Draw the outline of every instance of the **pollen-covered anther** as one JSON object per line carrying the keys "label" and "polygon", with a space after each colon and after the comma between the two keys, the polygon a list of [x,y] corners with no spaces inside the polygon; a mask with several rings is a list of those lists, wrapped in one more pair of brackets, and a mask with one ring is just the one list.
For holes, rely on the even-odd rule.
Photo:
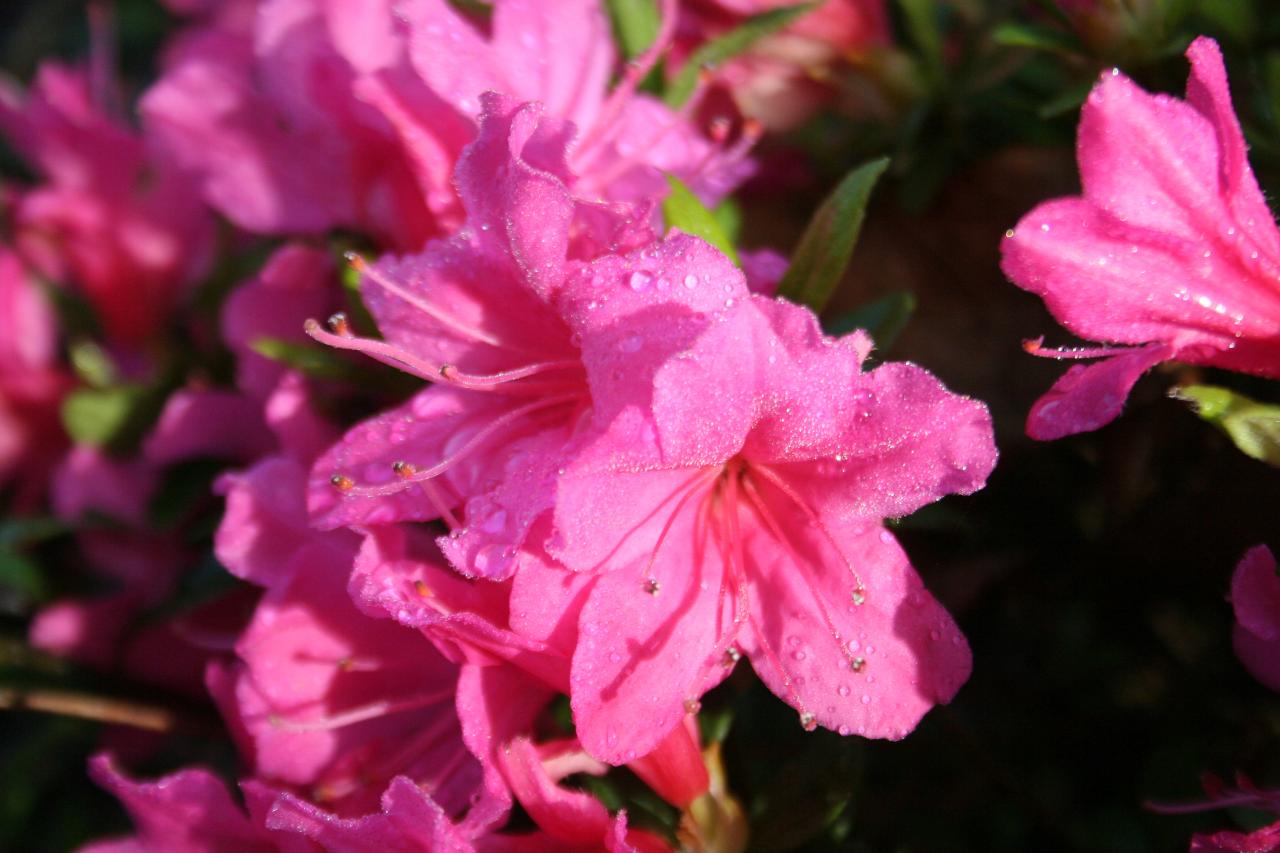
{"label": "pollen-covered anther", "polygon": [[865,659],[861,657],[855,657],[850,662],[850,669],[856,673],[863,671],[866,665]]}
{"label": "pollen-covered anther", "polygon": [[800,715],[800,723],[803,729],[809,732],[814,731],[817,727],[817,722],[814,714],[807,712],[802,712]]}
{"label": "pollen-covered anther", "polygon": [[860,606],[864,604],[866,600],[866,588],[859,586],[853,589],[851,593],[851,599],[854,605]]}
{"label": "pollen-covered anther", "polygon": [[367,263],[361,255],[354,251],[349,250],[343,253],[344,258],[352,269],[362,273],[367,269]]}
{"label": "pollen-covered anther", "polygon": [[643,583],[643,588],[645,592],[652,596],[658,595],[661,589],[661,584],[654,578],[650,577],[645,579]]}
{"label": "pollen-covered anther", "polygon": [[393,463],[392,468],[393,472],[398,476],[402,478],[408,478],[417,473],[417,468],[411,463],[403,460],[399,460]]}
{"label": "pollen-covered anther", "polygon": [[342,337],[351,337],[353,333],[351,327],[349,320],[345,312],[336,312],[329,317],[326,323],[328,328],[332,333]]}
{"label": "pollen-covered anther", "polygon": [[425,598],[433,596],[433,593],[425,581],[421,579],[417,579],[413,583],[415,591],[418,595]]}
{"label": "pollen-covered anther", "polygon": [[696,715],[701,709],[701,704],[699,700],[691,698],[684,700],[683,706],[686,713],[692,715]]}
{"label": "pollen-covered anther", "polygon": [[351,490],[355,485],[354,481],[346,475],[334,473],[329,480],[331,486],[341,492],[346,492]]}
{"label": "pollen-covered anther", "polygon": [[741,652],[735,647],[731,646],[726,649],[722,657],[722,664],[727,667],[735,664],[741,659]]}

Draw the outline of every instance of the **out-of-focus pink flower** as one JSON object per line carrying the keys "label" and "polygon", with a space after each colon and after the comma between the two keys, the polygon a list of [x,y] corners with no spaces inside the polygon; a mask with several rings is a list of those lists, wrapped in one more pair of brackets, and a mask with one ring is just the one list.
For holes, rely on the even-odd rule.
{"label": "out-of-focus pink flower", "polygon": [[678,175],[711,201],[723,195],[749,172],[741,147],[723,151],[683,117],[635,88],[645,67],[629,70],[611,94],[607,82],[616,62],[607,19],[598,0],[577,0],[553,5],[517,0],[496,2],[488,35],[442,0],[416,0],[393,12],[389,1],[358,6],[302,0],[261,2],[250,31],[237,24],[207,24],[180,41],[171,53],[165,74],[142,101],[146,124],[182,161],[201,174],[209,201],[245,229],[275,233],[317,233],[333,227],[357,228],[398,251],[412,250],[460,224],[463,209],[448,177],[481,116],[481,94],[490,91],[545,104],[548,115],[573,123],[577,130],[570,159],[575,175],[574,192],[585,198],[634,201],[665,192],[664,171]]}
{"label": "out-of-focus pink flower", "polygon": [[1189,849],[1190,853],[1277,853],[1280,849],[1280,821],[1249,833],[1230,831],[1222,831],[1209,835],[1200,834],[1193,837]]}
{"label": "out-of-focus pink flower", "polygon": [[[766,36],[745,53],[714,69],[712,83],[726,88],[743,114],[772,130],[783,131],[801,124],[832,99],[835,89],[830,79],[838,74],[841,66],[891,42],[888,17],[884,0],[827,0],[777,33]],[[685,52],[741,24],[748,17],[794,4],[788,0],[704,0],[690,4],[683,10],[679,36]]]}
{"label": "out-of-focus pink flower", "polygon": [[1236,621],[1233,633],[1233,640],[1236,653],[1249,671],[1262,683],[1274,690],[1280,691],[1280,581],[1275,560],[1270,550],[1264,546],[1257,546],[1246,553],[1236,569],[1232,580],[1231,595]]}
{"label": "out-of-focus pink flower", "polygon": [[1083,107],[1077,146],[1084,195],[1045,202],[1024,217],[1002,243],[1004,271],[1015,284],[1042,297],[1057,320],[1078,336],[1120,345],[1090,349],[1051,351],[1029,342],[1028,351],[1060,358],[1102,358],[1097,364],[1073,366],[1031,409],[1026,429],[1033,438],[1050,439],[1098,428],[1116,417],[1138,376],[1160,361],[1177,360],[1273,377],[1280,376],[1280,233],[1247,162],[1245,143],[1231,104],[1224,64],[1216,42],[1202,36],[1186,51],[1192,67],[1185,101],[1144,92],[1117,71],[1105,73]]}
{"label": "out-of-focus pink flower", "polygon": [[26,260],[47,277],[80,289],[91,302],[110,339],[134,347],[163,327],[172,308],[209,267],[214,234],[213,222],[200,199],[197,185],[168,158],[93,101],[86,73],[47,62],[26,96],[11,87],[0,90],[0,129],[44,180],[18,197],[14,213],[17,246]]}
{"label": "out-of-focus pink flower", "polygon": [[59,413],[60,399],[71,386],[70,378],[57,367],[57,329],[50,308],[14,253],[0,245],[0,489],[12,489],[14,510],[28,510],[45,494],[49,475],[66,444]]}
{"label": "out-of-focus pink flower", "polygon": [[[593,397],[592,426],[558,476],[549,553],[571,570],[598,575],[582,607],[569,687],[579,736],[590,753],[609,762],[628,761],[651,750],[745,652],[766,685],[800,712],[803,725],[879,737],[902,738],[934,703],[948,701],[969,674],[968,646],[949,616],[925,590],[881,519],[904,515],[949,493],[979,489],[996,460],[989,415],[980,403],[950,393],[930,374],[912,365],[890,364],[862,372],[870,341],[859,333],[837,341],[825,338],[806,309],[750,294],[740,272],[706,243],[678,236],[645,253],[601,258],[566,283],[560,302],[581,348]],[[636,275],[673,283],[668,290],[630,287]]]}

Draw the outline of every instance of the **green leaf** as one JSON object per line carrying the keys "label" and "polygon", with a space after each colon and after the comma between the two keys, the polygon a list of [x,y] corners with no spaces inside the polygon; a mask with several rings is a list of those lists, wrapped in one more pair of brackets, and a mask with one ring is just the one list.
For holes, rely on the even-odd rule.
{"label": "green leaf", "polygon": [[878,158],[858,167],[845,177],[814,214],[793,255],[791,265],[779,286],[778,294],[821,313],[842,277],[851,257],[859,235],[872,189],[889,164],[888,158]]}
{"label": "green leaf", "polygon": [[994,42],[1005,46],[1031,49],[1063,54],[1073,54],[1079,52],[1080,45],[1067,34],[1058,29],[1015,22],[1007,22],[999,26],[992,32],[991,37]]}
{"label": "green leaf", "polygon": [[47,597],[47,587],[44,575],[37,564],[29,558],[16,552],[0,548],[0,586],[20,593],[29,599],[40,601]]}
{"label": "green leaf", "polygon": [[302,344],[269,337],[263,337],[253,341],[250,346],[256,353],[313,377],[331,380],[349,380],[355,378],[359,371],[355,366],[332,350],[316,344]]}
{"label": "green leaf", "polygon": [[1246,455],[1280,468],[1280,406],[1259,403],[1229,389],[1204,385],[1192,385],[1175,388],[1172,395],[1191,404],[1200,417],[1216,426],[1229,436],[1238,448]]}
{"label": "green leaf", "polygon": [[881,352],[887,351],[905,328],[917,306],[917,300],[914,294],[906,291],[895,291],[836,318],[830,324],[825,324],[827,333],[833,336],[841,336],[858,329],[864,329],[875,342],[877,350]]}
{"label": "green leaf", "polygon": [[631,59],[643,53],[653,42],[659,32],[661,20],[656,3],[652,0],[607,0],[606,3],[616,39],[626,58]]}
{"label": "green leaf", "polygon": [[102,447],[118,443],[132,431],[149,420],[153,408],[150,390],[144,386],[130,384],[101,389],[80,389],[72,392],[64,399],[61,410],[63,424],[68,434],[76,443]]}
{"label": "green leaf", "polygon": [[937,3],[933,0],[898,0],[898,4],[901,9],[908,34],[920,53],[926,67],[935,79],[939,79],[944,65],[942,57],[942,39],[937,16]]}
{"label": "green leaf", "polygon": [[112,359],[98,344],[90,340],[79,340],[69,345],[69,355],[72,366],[78,376],[87,384],[95,388],[105,388],[115,383],[118,379],[118,372]]}
{"label": "green leaf", "polygon": [[695,91],[699,74],[703,68],[719,64],[745,51],[760,39],[781,29],[793,21],[814,9],[818,3],[805,3],[798,5],[778,8],[750,17],[735,29],[702,45],[686,61],[666,92],[665,100],[668,105],[674,107],[682,106]]}
{"label": "green leaf", "polygon": [[28,516],[7,519],[0,523],[0,548],[37,544],[72,531],[73,527],[65,522],[52,516]]}
{"label": "green leaf", "polygon": [[719,220],[684,183],[674,176],[667,175],[671,190],[662,203],[664,220],[668,228],[677,228],[687,233],[701,238],[724,253],[734,264],[740,266],[740,262],[731,240]]}

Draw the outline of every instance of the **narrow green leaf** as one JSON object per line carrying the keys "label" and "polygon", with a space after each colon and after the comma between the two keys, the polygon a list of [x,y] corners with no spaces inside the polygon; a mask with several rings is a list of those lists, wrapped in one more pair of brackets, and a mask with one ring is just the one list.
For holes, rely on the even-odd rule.
{"label": "narrow green leaf", "polygon": [[914,294],[906,291],[895,291],[838,317],[825,326],[827,333],[834,336],[841,336],[858,329],[863,329],[871,336],[880,352],[887,351],[905,328],[917,306],[917,300]]}
{"label": "narrow green leaf", "polygon": [[1203,385],[1177,387],[1172,393],[1176,398],[1189,402],[1201,418],[1212,423],[1230,437],[1240,451],[1253,458],[1280,468],[1280,406],[1263,404],[1225,388]]}
{"label": "narrow green leaf", "polygon": [[1007,22],[995,28],[991,35],[992,41],[1003,46],[1025,48],[1063,54],[1073,54],[1079,52],[1080,46],[1078,42],[1065,32],[1053,28],[1017,22]]}
{"label": "narrow green leaf", "polygon": [[814,214],[793,255],[791,265],[779,286],[779,295],[812,308],[817,314],[823,310],[845,272],[858,238],[871,192],[890,162],[887,158],[877,158],[857,168],[847,175]]}
{"label": "narrow green leaf", "polygon": [[607,0],[606,4],[616,39],[626,58],[631,59],[643,53],[653,42],[659,32],[661,20],[656,3],[652,0]]}
{"label": "narrow green leaf", "polygon": [[259,354],[313,377],[332,380],[345,380],[353,378],[356,372],[355,366],[332,350],[314,343],[296,343],[276,338],[265,337],[254,340],[251,344],[252,349]]}
{"label": "narrow green leaf", "polygon": [[662,203],[664,220],[668,228],[675,228],[701,238],[721,251],[737,266],[740,262],[731,240],[719,220],[684,183],[674,176],[667,175],[671,190]]}
{"label": "narrow green leaf", "polygon": [[732,243],[736,244],[741,234],[742,220],[742,212],[740,207],[731,196],[718,204],[711,212],[719,223],[723,231]]}
{"label": "narrow green leaf", "polygon": [[101,447],[117,443],[134,427],[145,421],[150,416],[150,389],[136,385],[119,385],[103,389],[81,389],[74,391],[64,399],[61,410],[62,422],[68,434],[76,443]]}
{"label": "narrow green leaf", "polygon": [[87,384],[96,388],[104,388],[118,381],[118,373],[112,358],[93,340],[81,339],[69,345],[69,357],[73,368],[78,376]]}
{"label": "narrow green leaf", "polygon": [[937,2],[933,0],[898,0],[908,34],[918,50],[926,66],[935,76],[940,73],[944,64],[942,58],[942,39],[937,14]]}
{"label": "narrow green leaf", "polygon": [[666,92],[665,99],[669,106],[678,107],[684,104],[696,89],[698,76],[703,68],[719,64],[745,51],[761,38],[779,30],[816,7],[817,3],[812,2],[774,9],[750,17],[735,29],[699,47],[684,64]]}

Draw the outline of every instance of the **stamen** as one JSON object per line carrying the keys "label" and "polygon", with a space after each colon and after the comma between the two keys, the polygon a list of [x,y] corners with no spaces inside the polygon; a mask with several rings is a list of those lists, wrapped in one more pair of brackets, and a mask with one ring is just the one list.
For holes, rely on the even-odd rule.
{"label": "stamen", "polygon": [[347,258],[352,267],[362,275],[397,297],[465,337],[499,348],[509,348],[501,340],[456,318],[394,282],[375,267],[370,265],[361,257],[353,253],[348,253]]}
{"label": "stamen", "polygon": [[332,716],[304,722],[292,722],[273,714],[270,721],[273,726],[285,731],[293,732],[326,731],[338,729],[383,716],[424,708],[451,699],[455,691],[451,688],[396,702],[384,701],[356,707]]}
{"label": "stamen", "polygon": [[1082,359],[1103,358],[1131,353],[1137,348],[1130,347],[1106,347],[1086,348],[1082,347],[1068,348],[1043,348],[1043,336],[1023,341],[1022,348],[1029,354],[1040,357],[1051,358],[1059,360],[1068,359]]}
{"label": "stamen", "polygon": [[335,473],[330,478],[330,484],[336,489],[341,492],[349,492],[356,485],[351,478],[344,475]]}
{"label": "stamen", "polygon": [[336,312],[329,317],[326,323],[330,332],[341,337],[354,337],[349,320],[347,316],[344,312]]}
{"label": "stamen", "polygon": [[553,370],[575,369],[580,367],[580,363],[573,360],[559,360],[530,364],[522,367],[487,375],[479,375],[462,373],[453,364],[442,364],[439,369],[439,375],[447,381],[460,387],[478,390],[514,381]]}
{"label": "stamen", "polygon": [[651,595],[657,595],[660,590],[660,583],[653,577],[652,573],[659,551],[676,519],[687,502],[698,490],[698,486],[704,484],[698,480],[706,481],[706,477],[695,477],[690,485],[685,490],[666,521],[654,546],[645,568],[643,586],[646,592]]}
{"label": "stamen", "polygon": [[731,645],[724,652],[722,660],[723,665],[727,667],[735,665],[741,659],[741,653],[736,646]]}
{"label": "stamen", "polygon": [[[762,464],[753,464],[749,470],[762,476],[774,485],[800,508],[809,520],[814,523],[836,552],[855,579],[857,589],[865,602],[866,592],[866,585],[856,569],[840,547],[831,531],[812,508],[775,472]],[[764,505],[757,494],[757,505]]]}
{"label": "stamen", "polygon": [[[674,36],[678,9],[678,0],[661,0],[659,30],[650,46],[643,53],[628,64],[622,78],[598,113],[595,122],[583,138],[577,151],[585,153],[598,141],[601,134],[614,126],[617,118],[636,92],[641,82],[645,79],[669,46]],[[575,164],[574,171],[581,174],[580,161]]]}
{"label": "stamen", "polygon": [[[840,630],[835,624],[814,578],[809,564],[799,553],[791,541],[784,532],[753,483],[744,479],[744,484],[749,501],[765,525],[784,548],[796,566],[818,608],[828,632],[836,646],[854,671],[860,671],[856,665],[857,661],[842,640]],[[866,599],[863,591],[860,587],[853,592],[853,600],[859,604]]]}
{"label": "stamen", "polygon": [[658,595],[661,589],[661,585],[656,579],[649,577],[644,581],[643,588],[645,592],[652,596]]}
{"label": "stamen", "polygon": [[398,480],[375,486],[357,486],[344,490],[349,494],[362,497],[376,497],[399,493],[411,485],[423,483],[441,475],[470,454],[503,428],[531,413],[577,399],[577,395],[564,395],[544,399],[515,408],[496,419],[478,432],[454,453],[435,465],[406,475],[399,476]]}
{"label": "stamen", "polygon": [[817,728],[817,724],[815,716],[809,712],[802,712],[799,717],[802,728],[807,732],[812,732]]}

